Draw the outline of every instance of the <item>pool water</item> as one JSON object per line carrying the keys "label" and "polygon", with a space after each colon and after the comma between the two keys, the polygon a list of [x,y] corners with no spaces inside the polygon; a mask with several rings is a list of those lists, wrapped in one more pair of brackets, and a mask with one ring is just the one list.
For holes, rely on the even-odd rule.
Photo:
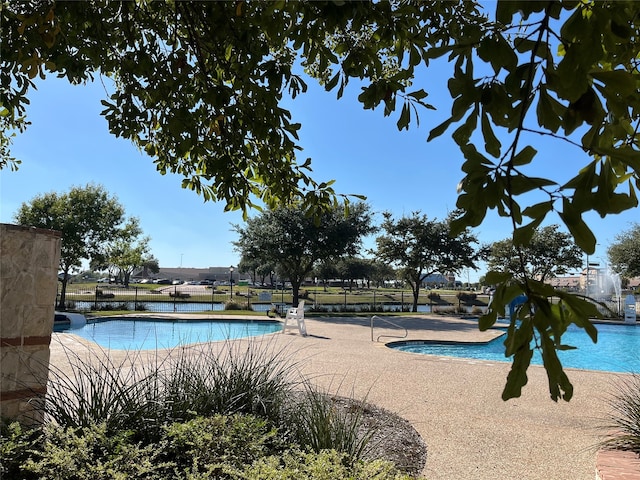
{"label": "pool water", "polygon": [[[576,350],[558,351],[558,355],[564,367],[591,370],[632,373],[640,373],[640,326],[600,324],[596,326],[598,333],[598,341],[595,345],[588,335],[581,329],[572,325],[563,336],[563,344],[578,347]],[[478,343],[470,344],[418,341],[392,342],[387,346],[400,350],[414,353],[494,361],[511,362],[512,357],[505,357],[504,335],[486,343]],[[539,351],[535,349],[531,364],[542,365],[542,359]]]}
{"label": "pool water", "polygon": [[132,318],[127,319],[117,318],[106,318],[94,323],[89,323],[81,328],[68,331],[94,342],[106,349],[138,350],[171,348],[181,345],[192,343],[210,341],[217,341],[264,335],[281,330],[281,324],[273,321],[257,321],[235,320],[229,321],[217,320],[213,321],[207,320],[186,321],[146,318]]}

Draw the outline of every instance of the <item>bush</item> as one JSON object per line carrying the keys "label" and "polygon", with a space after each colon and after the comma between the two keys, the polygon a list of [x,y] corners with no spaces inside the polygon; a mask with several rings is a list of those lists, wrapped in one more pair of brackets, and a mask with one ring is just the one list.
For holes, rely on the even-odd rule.
{"label": "bush", "polygon": [[66,362],[70,368],[50,364],[48,392],[44,406],[45,419],[51,420],[65,428],[84,428],[103,423],[110,433],[129,429],[150,435],[150,438],[156,438],[161,425],[166,422],[162,401],[163,392],[159,377],[161,370],[158,365],[143,367],[144,363],[136,352],[131,352],[117,363],[103,351],[101,356],[97,354],[86,360],[77,353],[65,347]]}
{"label": "bush", "polygon": [[199,417],[184,423],[175,423],[168,427],[166,433],[166,448],[165,453],[167,460],[172,460],[180,471],[203,472],[218,475],[222,473],[224,469],[220,467],[217,472],[212,471],[212,466],[230,466],[236,469],[241,469],[262,457],[281,452],[284,448],[284,444],[277,436],[277,429],[268,426],[267,421],[251,415],[234,415],[228,416],[216,415],[212,417]]}
{"label": "bush", "polygon": [[0,426],[0,479],[12,479],[25,478],[22,467],[27,461],[31,453],[42,436],[40,429],[31,429],[25,428],[17,422],[2,422]]}
{"label": "bush", "polygon": [[83,428],[65,428],[51,423],[44,430],[44,435],[38,449],[30,450],[31,456],[22,467],[24,471],[33,474],[33,477],[15,477],[19,478],[36,478],[40,480],[108,480],[117,478],[158,479],[165,478],[169,465],[158,460],[161,451],[153,444],[144,445],[131,441],[132,433],[126,430],[110,433],[105,423],[95,423]]}
{"label": "bush", "polygon": [[269,457],[261,459],[245,470],[241,478],[245,480],[262,480],[266,479],[275,480],[324,480],[331,479],[368,480],[411,480],[410,476],[401,473],[389,462],[381,461],[349,463],[345,455],[333,450],[326,450],[319,453],[307,453],[293,450],[280,457]]}
{"label": "bush", "polygon": [[[304,452],[296,448],[282,451],[274,430],[267,427],[264,421],[254,417],[237,415],[229,417],[198,418],[188,422],[172,424],[165,431],[165,436],[157,443],[142,444],[134,441],[130,430],[108,435],[104,422],[83,429],[67,428],[52,424],[44,428],[32,448],[23,449],[19,464],[16,456],[9,458],[3,456],[2,468],[3,478],[26,480],[103,480],[122,479],[151,480],[206,480],[214,478],[220,480],[262,480],[268,478],[274,480],[411,480],[410,476],[401,473],[392,463],[385,461],[352,461],[346,454],[326,449],[319,453]],[[11,437],[15,445],[24,444],[25,431]],[[2,438],[4,447],[9,443]]]}
{"label": "bush", "polygon": [[625,450],[640,454],[640,374],[633,374],[627,377],[621,377],[615,385],[615,391],[609,400],[611,410],[604,426],[605,432],[605,440],[601,443],[604,448]]}
{"label": "bush", "polygon": [[93,310],[102,311],[126,311],[130,309],[128,302],[121,302],[117,303],[111,302],[105,302],[103,303],[98,303],[96,308]]}
{"label": "bush", "polygon": [[314,305],[312,306],[311,306],[309,311],[314,312],[325,313],[329,312],[329,308],[325,306],[319,305]]}
{"label": "bush", "polygon": [[225,302],[224,307],[225,310],[232,310],[236,311],[238,310],[242,310],[243,308],[240,304],[233,300],[232,300]]}
{"label": "bush", "polygon": [[464,302],[474,301],[477,299],[477,295],[475,293],[463,292],[458,292],[456,295],[459,301]]}

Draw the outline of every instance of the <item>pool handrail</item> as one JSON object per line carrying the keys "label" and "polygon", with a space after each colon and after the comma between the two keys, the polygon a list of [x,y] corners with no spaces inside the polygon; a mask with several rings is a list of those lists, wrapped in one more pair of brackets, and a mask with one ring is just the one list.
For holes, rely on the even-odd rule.
{"label": "pool handrail", "polygon": [[408,332],[407,328],[399,325],[386,319],[376,315],[373,315],[370,320],[371,336],[371,341],[374,342],[374,320],[377,319],[389,324],[397,328],[404,329],[405,333],[404,336],[394,335],[379,335],[375,341],[378,342],[380,338],[384,337],[387,338],[405,338],[408,336]]}

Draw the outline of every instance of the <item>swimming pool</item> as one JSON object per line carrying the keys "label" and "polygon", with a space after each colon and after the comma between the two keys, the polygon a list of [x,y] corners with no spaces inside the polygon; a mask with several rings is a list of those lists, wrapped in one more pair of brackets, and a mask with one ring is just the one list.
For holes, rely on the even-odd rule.
{"label": "swimming pool", "polygon": [[[595,345],[586,333],[581,329],[571,326],[563,336],[563,344],[577,346],[576,350],[559,351],[558,355],[564,367],[593,370],[630,373],[631,372],[640,372],[640,326],[630,325],[597,324],[598,341]],[[393,342],[386,345],[392,348],[407,352],[443,356],[506,362],[513,360],[504,356],[504,335],[486,343],[463,344],[452,342],[411,341]],[[542,359],[539,351],[535,349],[531,364],[542,365]]]}
{"label": "swimming pool", "polygon": [[179,345],[208,341],[216,341],[264,335],[281,330],[281,323],[273,321],[226,320],[197,320],[161,319],[150,317],[109,317],[93,323],[89,323],[81,328],[68,331],[94,342],[104,348],[112,349],[135,350],[171,348]]}

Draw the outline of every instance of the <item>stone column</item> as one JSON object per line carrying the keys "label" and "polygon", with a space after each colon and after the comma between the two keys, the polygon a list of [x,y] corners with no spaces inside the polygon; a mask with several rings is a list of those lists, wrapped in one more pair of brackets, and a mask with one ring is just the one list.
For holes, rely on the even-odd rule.
{"label": "stone column", "polygon": [[0,224],[0,416],[28,423],[41,420],[41,413],[38,408],[45,396],[49,367],[49,349],[53,327],[61,238],[59,232],[29,227]]}

